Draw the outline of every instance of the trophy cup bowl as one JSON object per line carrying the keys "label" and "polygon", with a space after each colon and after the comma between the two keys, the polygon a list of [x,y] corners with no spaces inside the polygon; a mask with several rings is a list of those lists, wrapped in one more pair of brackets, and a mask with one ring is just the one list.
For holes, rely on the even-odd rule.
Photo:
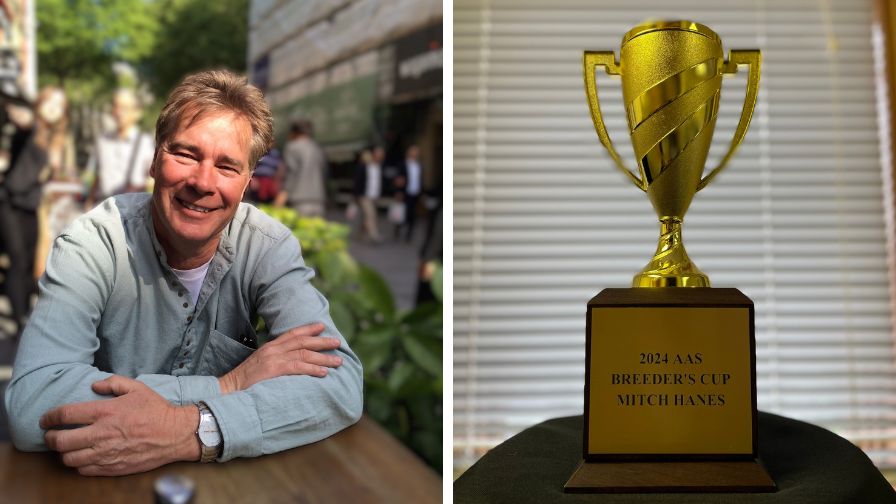
{"label": "trophy cup bowl", "polygon": [[[585,87],[592,118],[598,136],[616,164],[637,187],[646,192],[660,220],[661,231],[657,251],[645,268],[633,278],[633,287],[710,287],[709,278],[690,260],[682,242],[681,227],[684,216],[696,192],[702,189],[725,167],[746,133],[756,102],[759,80],[760,51],[756,50],[731,50],[727,62],[723,58],[721,38],[707,26],[689,21],[652,21],[634,27],[623,38],[618,63],[612,51],[585,51],[583,59]],[[702,178],[718,112],[723,73],[736,73],[738,64],[749,64],[749,73],[743,109],[729,150],[718,165]],[[616,151],[608,135],[600,112],[595,71],[598,65],[604,66],[610,75],[621,75],[623,95],[631,139],[639,169],[637,174],[627,168]]]}

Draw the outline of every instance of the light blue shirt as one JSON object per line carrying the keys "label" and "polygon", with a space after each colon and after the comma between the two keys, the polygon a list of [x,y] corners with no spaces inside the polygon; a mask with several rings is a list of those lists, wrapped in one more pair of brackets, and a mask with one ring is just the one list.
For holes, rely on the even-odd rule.
{"label": "light blue shirt", "polygon": [[[362,408],[362,365],[333,324],[326,300],[310,283],[314,271],[304,265],[299,244],[287,228],[250,205],[241,204],[222,237],[195,304],[170,267],[153,230],[149,194],[126,194],[109,199],[74,222],[54,243],[40,287],[40,296],[23,335],[5,397],[13,443],[23,451],[47,450],[38,419],[50,409],[64,404],[110,398],[93,393],[90,385],[113,374],[137,378],[176,406],[205,401],[217,419],[225,445],[220,461],[271,453],[320,440],[358,421]],[[260,382],[243,391],[222,395],[217,379],[239,364],[254,351],[256,339],[253,322],[260,315],[273,336],[295,327],[319,321],[327,325],[323,335],[341,339],[341,347],[332,353],[341,356],[344,363],[324,377],[284,376]]]}

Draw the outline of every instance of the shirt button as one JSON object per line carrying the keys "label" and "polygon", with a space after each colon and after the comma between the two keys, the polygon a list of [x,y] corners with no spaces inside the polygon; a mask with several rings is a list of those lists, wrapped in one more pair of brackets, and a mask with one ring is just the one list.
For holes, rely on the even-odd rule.
{"label": "shirt button", "polygon": [[187,346],[191,345],[191,340],[187,340],[186,344]]}
{"label": "shirt button", "polygon": [[179,366],[179,368],[183,368],[185,364],[184,363],[180,363]]}
{"label": "shirt button", "polygon": [[183,291],[179,291],[178,293],[178,297],[182,297],[184,293]]}
{"label": "shirt button", "polygon": [[189,351],[185,351],[184,354],[185,357],[189,355]]}
{"label": "shirt button", "polygon": [[184,302],[186,303],[183,303],[183,306],[184,308],[188,308],[188,303]]}
{"label": "shirt button", "polygon": [[187,318],[187,322],[191,322],[193,318],[192,315],[189,315]]}

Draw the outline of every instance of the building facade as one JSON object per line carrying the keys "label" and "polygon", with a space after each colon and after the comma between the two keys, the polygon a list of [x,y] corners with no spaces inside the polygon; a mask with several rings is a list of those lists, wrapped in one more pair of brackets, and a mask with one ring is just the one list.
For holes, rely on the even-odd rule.
{"label": "building facade", "polygon": [[306,1],[256,0],[250,2],[248,68],[251,81],[264,90],[275,116],[276,145],[285,144],[290,121],[302,118],[312,120],[315,138],[327,153],[335,186],[340,193],[350,192],[352,171],[360,151],[372,145],[383,145],[387,152],[385,175],[402,160],[405,148],[412,143],[420,145],[424,187],[429,190],[440,189],[442,170],[442,6],[439,0],[310,0]]}

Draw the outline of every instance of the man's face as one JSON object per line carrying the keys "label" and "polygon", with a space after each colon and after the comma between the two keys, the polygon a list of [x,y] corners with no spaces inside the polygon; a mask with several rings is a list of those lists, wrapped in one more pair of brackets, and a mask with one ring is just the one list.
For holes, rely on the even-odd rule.
{"label": "man's face", "polygon": [[381,163],[383,160],[385,156],[384,149],[377,147],[372,151],[373,161],[376,163]]}
{"label": "man's face", "polygon": [[249,163],[251,127],[245,118],[229,112],[211,112],[191,121],[183,121],[171,138],[157,150],[151,173],[155,179],[153,202],[159,220],[156,224],[161,243],[178,250],[191,249],[198,252],[217,245],[220,233],[233,217],[251,178]]}
{"label": "man's face", "polygon": [[113,100],[112,114],[120,131],[125,131],[135,124],[140,115],[140,110],[136,98],[133,94],[126,92],[119,92],[114,95]]}

